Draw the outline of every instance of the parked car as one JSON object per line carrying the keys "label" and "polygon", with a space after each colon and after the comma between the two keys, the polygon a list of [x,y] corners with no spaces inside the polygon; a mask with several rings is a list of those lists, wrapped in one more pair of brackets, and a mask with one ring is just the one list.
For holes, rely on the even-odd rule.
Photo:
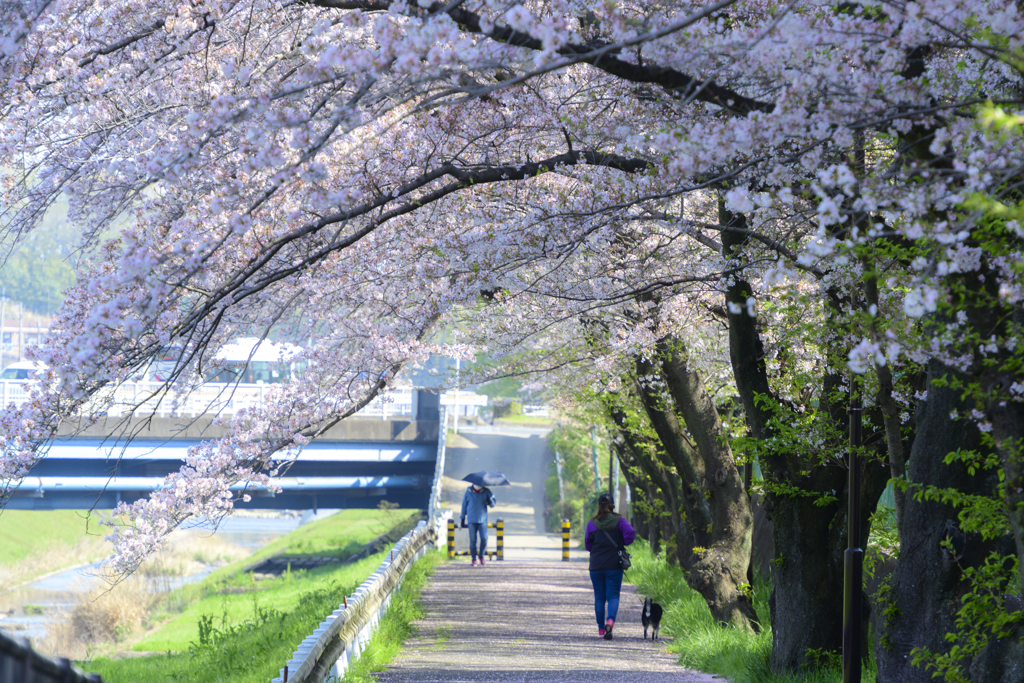
{"label": "parked car", "polygon": [[47,364],[37,361],[18,361],[9,365],[0,372],[0,380],[28,380],[32,379],[35,372],[47,369]]}

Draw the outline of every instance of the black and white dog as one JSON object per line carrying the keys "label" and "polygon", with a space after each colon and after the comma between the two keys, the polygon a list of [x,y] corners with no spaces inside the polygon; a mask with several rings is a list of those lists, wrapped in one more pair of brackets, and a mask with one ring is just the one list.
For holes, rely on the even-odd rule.
{"label": "black and white dog", "polygon": [[662,607],[658,604],[653,602],[652,598],[648,597],[644,602],[641,620],[644,630],[644,638],[646,641],[648,628],[652,628],[652,640],[657,640],[663,612]]}

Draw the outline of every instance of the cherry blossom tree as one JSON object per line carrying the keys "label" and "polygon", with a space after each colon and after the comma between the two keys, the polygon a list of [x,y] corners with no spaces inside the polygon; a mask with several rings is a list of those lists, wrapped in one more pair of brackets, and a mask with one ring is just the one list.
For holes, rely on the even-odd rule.
{"label": "cherry blossom tree", "polygon": [[[15,484],[41,456],[60,421],[101,415],[110,389],[137,376],[164,349],[179,349],[179,363],[155,398],[171,402],[216,363],[216,350],[240,334],[308,341],[300,357],[310,368],[263,409],[237,417],[223,440],[202,445],[151,499],[120,509],[119,566],[130,570],[186,517],[228,510],[233,482],[265,483],[270,453],[297,448],[386,389],[402,366],[434,352],[502,358],[528,348],[541,360],[532,369],[564,367],[595,382],[623,362],[643,376],[664,376],[679,359],[658,346],[671,338],[690,349],[686,369],[705,379],[721,373],[722,344],[706,353],[687,320],[727,321],[733,380],[767,473],[778,541],[802,545],[776,583],[773,668],[802,667],[809,647],[836,648],[835,615],[814,607],[806,592],[812,567],[837,585],[835,549],[843,546],[842,415],[856,384],[868,401],[872,483],[888,474],[911,483],[898,505],[903,545],[923,548],[938,531],[909,521],[957,511],[914,510],[913,486],[985,491],[996,471],[1019,479],[1014,412],[1020,404],[1016,317],[1020,307],[1019,224],[969,205],[981,195],[1011,207],[1019,201],[1021,137],[987,132],[977,118],[987,99],[1013,114],[1021,102],[1018,54],[1024,27],[1019,7],[986,0],[839,3],[742,1],[630,3],[346,0],[197,0],[172,7],[149,0],[41,0],[0,5],[0,223],[12,240],[30,231],[57,197],[67,197],[90,263],[68,294],[51,342],[36,355],[52,367],[29,405],[4,410],[0,478]],[[931,632],[934,652],[952,620],[942,588],[921,597],[923,619],[904,609],[902,634]],[[1003,459],[991,473],[967,480],[943,460],[949,452],[986,446]],[[992,405],[941,395],[950,367],[1000,390]],[[884,661],[885,681],[928,676],[904,654],[921,639],[906,634]],[[434,344],[437,325],[471,321],[465,347]],[[606,320],[602,355],[581,352],[594,318]],[[897,572],[897,581],[945,561],[935,548]],[[821,502],[824,541],[802,527],[812,499]],[[961,290],[1003,306],[995,318],[974,314]],[[977,554],[941,574],[950,586],[984,562]],[[937,423],[955,409],[967,441]],[[1016,521],[1011,536],[1024,549],[1024,533]],[[1000,357],[998,379],[983,359]],[[676,433],[698,430],[695,415]],[[131,226],[108,235],[116,220]]]}

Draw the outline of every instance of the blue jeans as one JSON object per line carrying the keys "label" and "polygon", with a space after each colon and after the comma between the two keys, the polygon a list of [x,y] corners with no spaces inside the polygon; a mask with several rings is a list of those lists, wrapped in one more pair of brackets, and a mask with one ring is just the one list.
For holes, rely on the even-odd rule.
{"label": "blue jeans", "polygon": [[[487,523],[471,523],[468,524],[469,533],[470,553],[473,560],[475,560],[479,557],[486,557],[487,533]],[[477,540],[479,534],[479,553]]]}
{"label": "blue jeans", "polygon": [[616,620],[623,574],[623,569],[590,571],[595,597],[595,614],[599,628],[605,628],[605,605],[607,601],[607,619]]}

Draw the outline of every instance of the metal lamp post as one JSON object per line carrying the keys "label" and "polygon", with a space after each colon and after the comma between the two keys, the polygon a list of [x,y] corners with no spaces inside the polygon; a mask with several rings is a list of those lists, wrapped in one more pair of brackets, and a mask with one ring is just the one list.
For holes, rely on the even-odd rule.
{"label": "metal lamp post", "polygon": [[849,412],[850,416],[850,449],[848,479],[848,547],[845,553],[843,641],[843,683],[861,683],[862,638],[862,612],[863,550],[860,546],[861,528],[860,520],[861,474],[859,451],[862,441],[862,419],[863,403],[859,379],[855,374],[852,381]]}

